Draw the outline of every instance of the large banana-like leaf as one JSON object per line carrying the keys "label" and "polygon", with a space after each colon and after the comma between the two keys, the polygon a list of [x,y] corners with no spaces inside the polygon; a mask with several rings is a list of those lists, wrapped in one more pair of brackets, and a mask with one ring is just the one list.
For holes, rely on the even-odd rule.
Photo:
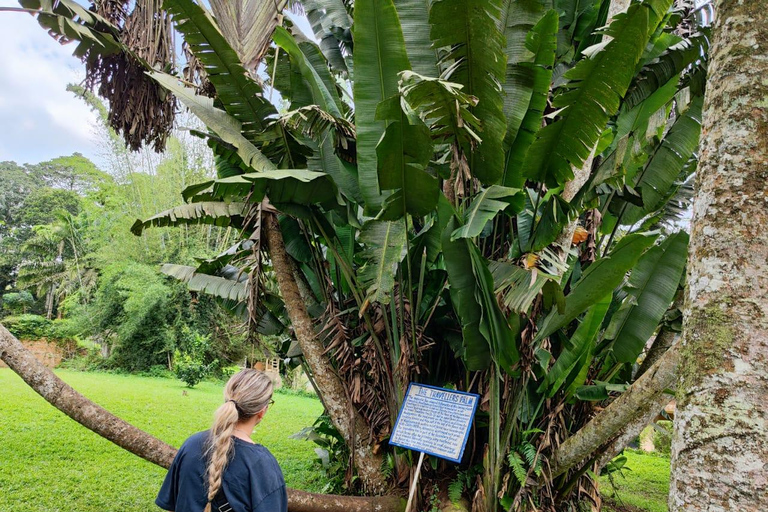
{"label": "large banana-like leaf", "polygon": [[557,121],[539,131],[536,139],[528,151],[522,173],[529,179],[543,182],[552,187],[562,185],[573,177],[572,167],[580,168],[593,150],[610,117],[618,111],[621,99],[627,91],[649,39],[671,4],[673,0],[645,0],[640,3],[632,4],[627,12],[616,16],[605,33],[611,40],[590,57],[581,61],[565,75],[569,81],[565,87],[565,92],[555,97],[554,106],[560,108]]}
{"label": "large banana-like leaf", "polygon": [[173,277],[186,283],[190,290],[209,294],[227,300],[232,300],[240,302],[245,300],[248,296],[247,287],[247,273],[243,272],[239,273],[239,277],[232,279],[229,278],[198,273],[195,267],[171,264],[164,264],[161,268],[161,272],[165,274]]}
{"label": "large banana-like leaf", "polygon": [[430,0],[393,0],[401,25],[407,52],[413,71],[427,77],[439,77],[438,59],[436,50],[432,47],[428,31],[424,29],[429,23],[429,16]]}
{"label": "large banana-like leaf", "polygon": [[451,235],[452,240],[459,238],[472,238],[478,236],[486,225],[500,212],[504,210],[514,203],[516,210],[522,208],[523,197],[520,190],[501,186],[494,185],[481,191],[474,197],[472,202],[464,213],[464,225],[455,230]]}
{"label": "large banana-like leaf", "polygon": [[668,308],[674,299],[687,260],[688,236],[685,232],[679,232],[666,239],[663,243],[648,250],[638,262],[637,266],[633,269],[626,287],[628,297],[612,318],[603,338],[614,341],[610,345],[617,361],[624,363],[634,362],[653,333],[657,328]]}
{"label": "large banana-like leaf", "polygon": [[504,80],[506,56],[503,50],[504,37],[497,26],[502,0],[477,0],[470,2],[463,0],[436,0],[430,8],[430,36],[436,48],[446,49],[441,59],[441,68],[450,70],[441,77],[465,85],[464,92],[478,98],[479,103],[471,112],[483,122],[482,141],[477,149],[470,152],[469,148],[465,148],[472,174],[485,184],[493,184],[499,181],[503,174],[504,157],[502,143],[506,129],[501,91],[501,84]]}
{"label": "large banana-like leaf", "polygon": [[478,99],[463,92],[463,85],[436,78],[426,77],[410,71],[405,71],[401,74],[400,87],[400,93],[411,108],[417,111],[430,127],[430,134],[437,143],[457,143],[467,146],[473,146],[480,143],[481,121],[469,110],[478,104]]}
{"label": "large banana-like leaf", "polygon": [[243,136],[252,143],[256,142],[258,133],[267,128],[267,119],[277,113],[275,109],[262,95],[262,89],[248,74],[239,59],[237,54],[224,37],[209,13],[200,5],[193,0],[164,0],[162,7],[170,13],[177,29],[182,33],[191,50],[204,66],[209,79],[216,90],[217,96],[226,111],[241,123]]}
{"label": "large banana-like leaf", "polygon": [[450,295],[453,306],[461,325],[464,347],[463,359],[469,370],[480,370],[486,368],[492,360],[506,372],[510,372],[519,357],[516,341],[516,335],[499,308],[494,291],[493,280],[485,260],[477,247],[471,240],[463,238],[452,240],[451,235],[457,227],[456,218],[450,218],[442,235],[443,255],[450,285]]}
{"label": "large banana-like leaf", "polygon": [[[535,64],[537,49],[530,47],[535,33],[534,28],[540,21],[545,14],[544,6],[537,0],[529,0],[517,1],[508,0],[503,3],[499,25],[505,36],[506,41],[505,50],[507,57],[506,79],[503,85],[504,95],[504,114],[507,120],[507,129],[505,140],[508,145],[513,141],[528,109],[532,96],[536,70]],[[555,28],[557,25],[557,13],[553,12],[550,16],[554,16]],[[551,56],[554,60],[554,48]]]}
{"label": "large banana-like leaf", "polygon": [[307,18],[316,37],[320,42],[320,49],[334,72],[349,75],[351,64],[348,60],[347,54],[351,53],[351,47],[350,29],[352,25],[352,21],[342,0],[303,0],[302,2]]}
{"label": "large banana-like leaf", "polygon": [[[245,318],[249,315],[246,301],[248,294],[248,274],[235,267],[228,266],[220,270],[221,275],[210,275],[199,272],[197,268],[189,266],[170,264],[162,264],[161,272],[186,283],[189,290],[214,296],[228,309],[237,315]],[[257,317],[255,328],[256,332],[266,335],[276,335],[284,331],[285,327],[275,314],[266,307],[259,307],[255,313]]]}
{"label": "large banana-like leaf", "polygon": [[357,160],[360,189],[368,211],[375,213],[379,211],[387,195],[382,194],[379,186],[376,147],[385,131],[387,123],[376,119],[376,110],[380,102],[398,94],[398,73],[410,68],[399,19],[392,0],[356,0],[354,12],[354,58],[355,78],[353,86],[357,135]]}
{"label": "large banana-like leaf", "polygon": [[541,340],[569,323],[593,304],[611,292],[620,285],[627,272],[633,268],[645,250],[654,243],[656,236],[640,233],[626,236],[619,241],[611,252],[591,265],[572,288],[570,293],[566,297],[565,310],[561,313],[554,308],[542,323],[536,339]]}
{"label": "large banana-like leaf", "polygon": [[[504,176],[502,181],[505,186],[522,187],[525,181],[521,171],[527,152],[541,127],[543,114],[547,106],[549,91],[557,44],[558,20],[557,12],[551,10],[541,17],[525,38],[525,51],[532,56],[522,62],[517,44],[511,47],[508,39],[507,53],[509,58],[513,59],[507,68],[505,111],[508,121],[508,130],[504,141],[508,147],[505,163]],[[514,33],[519,40],[520,26],[515,25]],[[528,19],[534,15],[530,14]]]}
{"label": "large banana-like leaf", "polygon": [[546,392],[546,396],[551,397],[566,384],[566,395],[572,392],[583,384],[593,356],[596,338],[611,303],[612,293],[608,294],[590,307],[569,341],[568,345],[563,348],[554,365],[550,368],[537,390],[541,393]]}
{"label": "large banana-like leaf", "polygon": [[196,95],[193,89],[181,85],[176,77],[157,71],[153,71],[148,74],[161,85],[171,92],[196,116],[212,131],[225,142],[237,148],[237,154],[247,166],[255,170],[271,169],[276,166],[247,139],[243,135],[243,128],[241,123],[238,119],[215,107],[212,99],[202,96]]}
{"label": "large banana-like leaf", "polygon": [[677,119],[636,180],[635,187],[640,189],[643,205],[642,207],[626,202],[626,208],[621,217],[622,224],[633,224],[649,213],[654,211],[661,207],[666,199],[674,192],[673,187],[686,164],[698,147],[701,124],[701,120],[703,97],[695,97],[684,112]]}
{"label": "large banana-like leaf", "polygon": [[643,68],[626,94],[625,103],[628,108],[633,108],[651,95],[658,89],[666,84],[674,77],[679,75],[695,62],[708,54],[709,48],[708,36],[704,34],[698,34],[671,47],[664,53],[652,61]]}
{"label": "large banana-like leaf", "polygon": [[[313,104],[317,105],[325,111],[337,117],[341,117],[341,102],[336,92],[335,87],[329,88],[327,84],[327,80],[332,80],[326,66],[324,70],[319,70],[312,66],[297,42],[289,32],[281,27],[276,27],[273,37],[275,42],[279,47],[287,52],[291,59],[291,62],[296,65],[307,84],[312,94]],[[320,75],[320,71],[324,71],[327,76],[325,82]],[[311,43],[304,43],[310,47],[312,47]]]}
{"label": "large banana-like leaf", "polygon": [[368,261],[360,271],[360,279],[367,289],[366,303],[377,302],[381,304],[388,304],[390,300],[390,295],[394,287],[397,269],[405,254],[406,232],[405,221],[401,219],[397,221],[368,221],[360,232],[360,241],[366,248],[365,256]]}
{"label": "large banana-like leaf", "polygon": [[270,35],[276,27],[281,12],[288,2],[284,0],[265,1],[261,0],[208,0],[219,28],[227,41],[237,53],[241,62],[249,69],[255,70],[260,60],[270,44]]}
{"label": "large banana-like leaf", "polygon": [[656,90],[647,98],[632,108],[631,109],[624,105],[616,121],[616,125],[617,129],[613,145],[615,146],[622,138],[633,134],[644,135],[650,118],[673,99],[678,90],[679,76],[675,76],[666,84]]}
{"label": "large banana-like leaf", "polygon": [[[312,114],[306,110],[312,108],[318,109],[332,119],[338,119],[340,124],[342,117],[342,103],[337,93],[335,85],[324,60],[314,65],[312,61],[324,59],[315,45],[308,42],[297,44],[293,36],[279,26],[275,31],[274,38],[277,45],[287,52],[290,58],[292,67],[297,68],[312,97],[312,106],[304,106],[305,117]],[[310,159],[310,164],[319,164],[325,172],[332,176],[342,192],[348,197],[359,200],[360,193],[356,175],[344,165],[334,151],[334,139],[340,140],[336,137],[328,137],[327,129],[310,134],[317,145],[317,155]],[[342,138],[346,140],[354,140],[354,127],[350,126],[347,134]],[[314,58],[310,59],[305,52],[312,52]],[[296,109],[295,114],[302,115],[302,109]],[[313,116],[321,120],[324,116]],[[315,128],[321,127],[316,124]]]}
{"label": "large banana-like leaf", "polygon": [[90,54],[107,55],[121,51],[123,47],[119,42],[119,30],[105,19],[72,0],[59,0],[55,2],[42,0],[19,0],[19,4],[24,8],[35,11],[38,23],[49,32],[52,37],[62,44],[79,41],[73,54],[80,58],[84,58]]}
{"label": "large banana-like leaf", "polygon": [[237,199],[250,195],[250,202],[257,203],[268,197],[271,203],[279,209],[281,205],[290,204],[309,206],[320,205],[331,208],[339,204],[336,185],[327,174],[303,169],[288,170],[280,169],[273,169],[260,172],[250,173],[205,182],[189,187],[182,194],[193,203],[200,197],[207,199],[228,200]]}
{"label": "large banana-like leaf", "polygon": [[245,214],[245,203],[207,202],[197,202],[199,203],[185,204],[159,213],[143,221],[138,219],[131,228],[131,232],[136,235],[141,235],[142,231],[151,226],[161,227],[176,226],[183,224],[209,224],[219,226],[234,226],[241,229]]}
{"label": "large banana-like leaf", "polygon": [[439,195],[439,187],[437,179],[426,171],[426,167],[434,153],[428,128],[419,118],[409,119],[402,110],[399,102],[396,98],[381,104],[377,115],[381,118],[390,121],[382,138],[377,147],[377,162],[379,185],[382,190],[395,191],[386,200],[378,218],[386,220],[395,220],[409,214],[419,217],[425,216],[436,207]]}

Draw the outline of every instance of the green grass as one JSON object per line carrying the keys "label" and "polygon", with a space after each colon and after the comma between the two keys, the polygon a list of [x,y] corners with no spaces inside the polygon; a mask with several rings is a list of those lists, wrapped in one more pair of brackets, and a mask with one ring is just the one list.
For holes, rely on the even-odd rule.
{"label": "green grass", "polygon": [[670,469],[670,461],[668,457],[629,450],[625,450],[627,461],[623,474],[613,473],[613,481],[616,489],[612,488],[608,477],[600,477],[600,484],[601,494],[610,501],[612,505],[604,509],[611,512],[623,510],[619,505],[627,505],[626,510],[638,510],[652,512],[667,512],[667,497],[669,489]]}
{"label": "green grass", "polygon": [[[143,512],[157,510],[153,502],[166,471],[132,455],[76,423],[47,403],[8,368],[0,371],[0,511],[25,510],[40,512]],[[209,428],[213,412],[221,403],[223,384],[205,382],[190,390],[177,380],[96,373],[84,373],[61,370],[56,373],[65,381],[87,397],[140,428],[177,447],[192,433]],[[275,404],[255,431],[254,440],[267,446],[281,464],[288,486],[309,491],[320,491],[324,485],[322,472],[315,463],[314,444],[305,441],[290,439],[290,435],[313,423],[322,410],[321,402],[309,397],[275,394]]]}

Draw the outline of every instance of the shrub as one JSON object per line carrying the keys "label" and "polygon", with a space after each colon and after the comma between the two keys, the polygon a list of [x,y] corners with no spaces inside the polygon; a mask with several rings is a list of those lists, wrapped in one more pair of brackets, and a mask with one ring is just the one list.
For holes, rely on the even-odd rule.
{"label": "shrub", "polygon": [[29,291],[23,290],[25,291],[8,293],[2,296],[2,309],[12,314],[22,314],[26,313],[27,309],[34,305],[35,299]]}
{"label": "shrub", "polygon": [[174,366],[174,372],[177,377],[185,383],[188,387],[192,388],[200,382],[210,374],[213,368],[218,362],[216,359],[213,363],[205,365],[200,359],[193,358],[190,354],[182,354],[177,352],[175,357]]}
{"label": "shrub", "polygon": [[671,455],[671,444],[673,428],[673,421],[659,421],[654,425],[655,429],[653,435],[653,439],[655,450],[656,452],[667,456]]}
{"label": "shrub", "polygon": [[15,336],[20,339],[37,339],[49,336],[52,322],[41,315],[26,314],[15,316],[10,316],[3,319],[3,325]]}
{"label": "shrub", "polygon": [[164,365],[152,365],[149,369],[145,371],[140,373],[140,375],[149,377],[162,378],[172,378],[176,375]]}

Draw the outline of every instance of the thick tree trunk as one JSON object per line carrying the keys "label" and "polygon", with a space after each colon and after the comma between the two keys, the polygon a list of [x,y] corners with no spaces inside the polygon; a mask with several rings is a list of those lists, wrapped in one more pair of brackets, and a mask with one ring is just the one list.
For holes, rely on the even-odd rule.
{"label": "thick tree trunk", "polygon": [[[5,327],[0,324],[0,358],[34,390],[55,407],[82,425],[126,450],[148,461],[165,468],[169,467],[176,453],[175,448],[119,418],[77,392],[36,359]],[[403,500],[396,496],[358,497],[323,495],[288,489],[289,512],[403,512]]]}
{"label": "thick tree trunk", "polygon": [[713,32],[703,118],[700,164],[697,176],[688,269],[688,283],[672,451],[672,477],[669,502],[670,511],[717,511],[762,512],[768,509],[768,207],[768,51],[768,0],[715,0],[716,21]]}
{"label": "thick tree trunk", "polygon": [[596,416],[586,425],[560,445],[550,461],[551,478],[561,475],[578,464],[587,460],[601,448],[614,440],[630,424],[636,420],[649,414],[651,410],[658,413],[656,406],[659,397],[674,384],[679,357],[679,346],[677,345],[671,349],[624,393]]}
{"label": "thick tree trunk", "polygon": [[333,367],[316,335],[311,318],[303,301],[293,273],[293,266],[286,251],[284,242],[276,216],[270,214],[267,218],[265,229],[270,256],[281,293],[297,339],[300,344],[304,358],[311,370],[316,384],[321,392],[327,412],[336,427],[349,444],[358,473],[368,492],[376,494],[384,492],[387,485],[386,480],[381,470],[382,464],[382,457],[373,453],[373,444],[370,439],[369,428],[361,416],[357,413],[346,392],[340,378]]}

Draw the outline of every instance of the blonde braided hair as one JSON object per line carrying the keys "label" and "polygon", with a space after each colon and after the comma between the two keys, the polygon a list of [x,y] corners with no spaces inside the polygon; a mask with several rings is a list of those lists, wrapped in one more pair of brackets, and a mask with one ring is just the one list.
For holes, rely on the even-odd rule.
{"label": "blonde braided hair", "polygon": [[207,469],[208,479],[208,502],[203,512],[211,512],[211,503],[221,488],[223,474],[232,453],[233,442],[232,435],[238,421],[251,418],[263,410],[268,404],[273,392],[272,380],[263,372],[253,369],[243,369],[229,379],[224,390],[224,403],[216,410],[213,425],[210,431],[207,452],[209,460]]}

